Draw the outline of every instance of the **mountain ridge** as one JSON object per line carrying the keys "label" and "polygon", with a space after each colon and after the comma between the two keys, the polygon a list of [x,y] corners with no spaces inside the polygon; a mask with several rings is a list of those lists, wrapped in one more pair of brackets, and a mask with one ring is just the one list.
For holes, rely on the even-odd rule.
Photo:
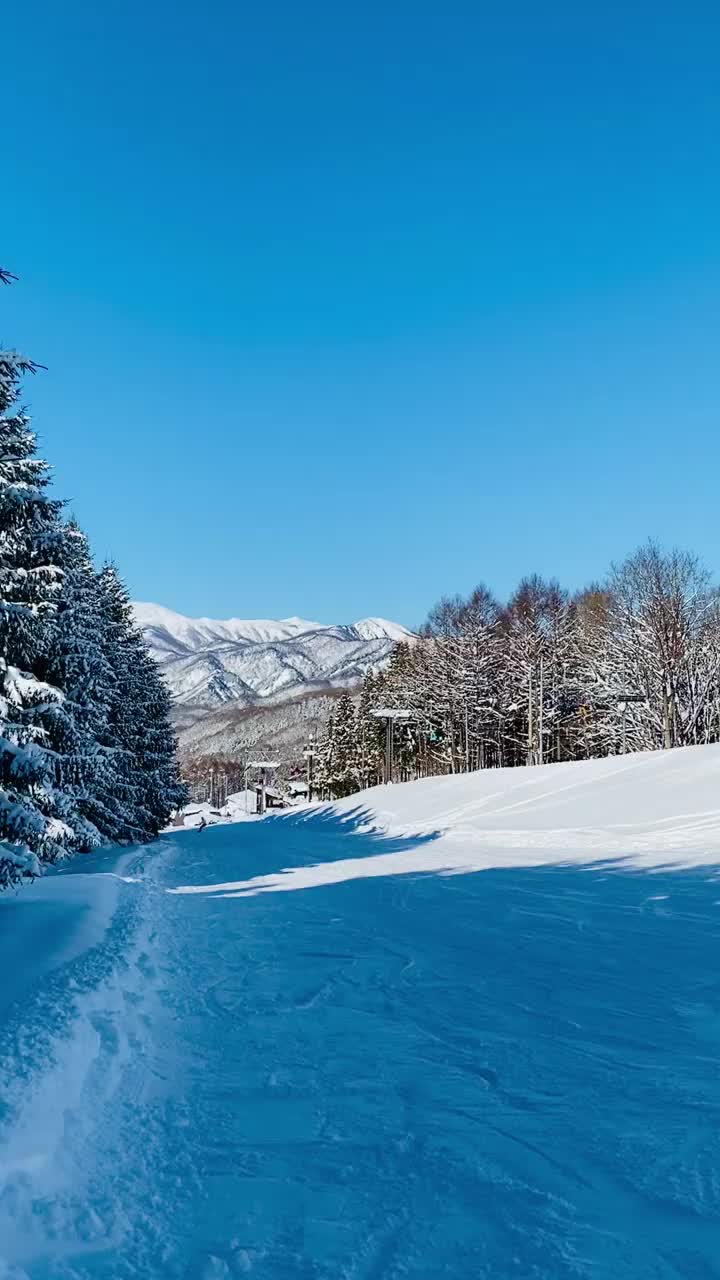
{"label": "mountain ridge", "polygon": [[139,601],[133,605],[134,615],[177,703],[212,710],[231,702],[240,706],[255,706],[280,697],[296,697],[306,692],[339,689],[357,684],[369,669],[385,665],[398,641],[412,639],[412,633],[400,624],[374,616],[348,624],[323,624],[295,617],[278,620],[189,618],[159,605]]}

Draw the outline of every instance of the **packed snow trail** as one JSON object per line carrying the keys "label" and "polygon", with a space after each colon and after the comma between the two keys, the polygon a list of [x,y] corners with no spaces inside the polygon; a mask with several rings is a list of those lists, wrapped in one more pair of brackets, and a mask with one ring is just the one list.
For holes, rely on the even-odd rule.
{"label": "packed snow trail", "polygon": [[[422,1280],[531,1275],[539,1279],[720,1277],[720,886],[713,868],[647,874],[619,868],[523,867],[452,876],[411,870],[441,840],[371,835],[357,817],[328,812],[183,833],[120,858],[82,859],[0,905],[0,965],[9,979],[0,995],[0,1276],[5,1280],[213,1279],[248,1275],[263,1280]],[[405,854],[408,872],[322,883],[332,865]],[[270,881],[292,866],[318,868],[317,888],[274,893]],[[207,886],[255,882],[264,891],[208,892]]]}

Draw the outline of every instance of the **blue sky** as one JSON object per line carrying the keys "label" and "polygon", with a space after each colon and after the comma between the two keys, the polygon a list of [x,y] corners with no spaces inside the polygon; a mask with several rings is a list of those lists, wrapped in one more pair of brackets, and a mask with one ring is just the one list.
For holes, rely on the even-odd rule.
{"label": "blue sky", "polygon": [[504,595],[524,572],[554,574],[572,588],[594,577],[648,535],[695,549],[720,569],[718,446],[720,298],[720,12],[715,4],[470,3],[232,3],[42,1],[3,14],[4,184],[0,261],[22,277],[1,299],[0,338],[49,366],[26,393],[58,483],[101,556],[115,556],[135,595],[194,615],[313,616],[327,622],[378,613],[414,625],[442,592],[467,591],[480,579]]}

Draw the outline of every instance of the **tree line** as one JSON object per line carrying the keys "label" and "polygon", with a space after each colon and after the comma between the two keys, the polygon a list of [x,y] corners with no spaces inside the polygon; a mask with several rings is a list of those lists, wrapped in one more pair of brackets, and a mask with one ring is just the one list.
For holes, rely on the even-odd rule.
{"label": "tree line", "polygon": [[[109,842],[132,842],[153,839],[185,796],[175,763],[175,742],[169,719],[170,698],[134,621],[127,589],[113,564],[95,569],[87,539],[75,521],[67,518],[63,502],[49,495],[50,468],[39,455],[28,415],[20,405],[21,381],[39,367],[13,350],[0,350],[0,889],[21,882],[62,857]],[[15,278],[0,270],[0,282],[7,285]]]}
{"label": "tree line", "polygon": [[577,760],[619,753],[712,742],[720,739],[720,594],[697,555],[648,543],[610,570],[605,581],[573,594],[538,576],[526,577],[504,605],[482,584],[467,597],[443,598],[432,610],[414,642],[398,644],[385,671],[369,673],[355,699],[348,693],[340,700],[317,747],[317,784],[324,796],[343,796],[382,779],[384,759],[383,729],[372,712],[380,706],[407,710],[407,720],[394,728],[396,778],[401,779],[490,768]]}

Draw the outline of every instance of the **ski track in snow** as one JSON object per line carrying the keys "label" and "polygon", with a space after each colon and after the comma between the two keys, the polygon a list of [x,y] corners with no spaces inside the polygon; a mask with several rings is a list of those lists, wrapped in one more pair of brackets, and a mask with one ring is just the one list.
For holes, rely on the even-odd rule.
{"label": "ski track in snow", "polygon": [[[548,1280],[699,1280],[720,1275],[720,1016],[717,809],[713,780],[720,758],[708,748],[692,775],[708,775],[700,788],[674,782],[663,756],[597,768],[614,795],[602,827],[590,776],[533,771],[533,778],[466,780],[379,792],[325,810],[165,837],[153,848],[77,861],[12,898],[0,899],[0,962],[11,981],[0,994],[0,1280],[233,1280],[424,1280],[514,1276]],[[428,815],[434,807],[451,829],[436,838]],[[528,829],[500,825],[517,812],[528,813]],[[686,753],[674,753],[672,769],[688,772]],[[424,834],[401,834],[414,821],[426,823]],[[569,848],[585,868],[567,866]]]}

